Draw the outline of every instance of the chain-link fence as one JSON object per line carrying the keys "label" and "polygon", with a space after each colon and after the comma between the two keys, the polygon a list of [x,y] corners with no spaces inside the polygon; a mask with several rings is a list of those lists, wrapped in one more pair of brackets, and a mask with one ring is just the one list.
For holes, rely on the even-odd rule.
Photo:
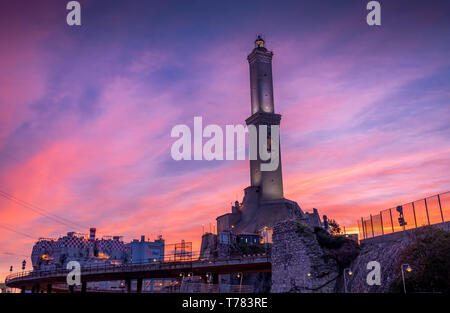
{"label": "chain-link fence", "polygon": [[406,230],[423,226],[436,224],[450,221],[450,192],[446,192],[402,205],[380,211],[380,213],[358,220],[359,238],[365,239],[387,234]]}

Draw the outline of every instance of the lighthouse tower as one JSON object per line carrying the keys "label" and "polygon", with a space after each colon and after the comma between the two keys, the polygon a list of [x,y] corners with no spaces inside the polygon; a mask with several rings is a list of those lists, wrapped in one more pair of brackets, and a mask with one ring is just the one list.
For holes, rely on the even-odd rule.
{"label": "lighthouse tower", "polygon": [[[274,102],[272,72],[272,61],[273,53],[265,47],[265,41],[259,35],[254,43],[253,49],[247,58],[249,64],[250,74],[251,116],[246,119],[247,125],[255,130],[257,134],[251,138],[250,147],[251,151],[253,139],[258,144],[256,156],[250,159],[250,186],[244,189],[244,196],[242,202],[236,201],[232,207],[231,212],[217,217],[217,229],[219,234],[231,233],[236,235],[244,233],[267,233],[279,221],[295,218],[300,219],[313,226],[320,226],[321,222],[317,212],[311,214],[303,212],[297,202],[284,198],[279,139],[279,131],[273,131],[272,126],[280,126],[281,114],[275,113]],[[259,145],[263,145],[262,151],[266,150],[265,139],[267,139],[267,149],[271,154],[269,159],[261,159]],[[264,163],[276,163],[277,167],[272,170],[262,170]],[[262,135],[262,140],[258,137],[261,130],[260,125],[265,125],[267,130],[267,138],[264,138],[264,131]],[[277,143],[278,147],[272,147],[272,143]],[[279,158],[277,162],[272,162],[275,157]]]}
{"label": "lighthouse tower", "polygon": [[[255,46],[252,52],[247,57],[249,63],[250,71],[251,109],[252,114],[246,121],[247,125],[252,125],[256,126],[257,136],[254,138],[258,143],[258,153],[259,149],[260,141],[255,139],[259,138],[260,125],[267,125],[267,140],[269,145],[271,138],[271,125],[280,125],[281,115],[274,113],[274,102],[272,72],[272,60],[273,52],[266,49],[264,40],[259,35],[255,41]],[[277,169],[270,171],[261,171],[261,163],[265,162],[267,163],[272,160],[262,161],[259,152],[256,160],[250,160],[250,168],[251,186],[259,188],[261,200],[276,200],[283,199],[283,186],[281,164],[280,144],[278,144],[276,157],[280,158],[274,163],[278,164]],[[278,137],[275,142],[280,142]]]}

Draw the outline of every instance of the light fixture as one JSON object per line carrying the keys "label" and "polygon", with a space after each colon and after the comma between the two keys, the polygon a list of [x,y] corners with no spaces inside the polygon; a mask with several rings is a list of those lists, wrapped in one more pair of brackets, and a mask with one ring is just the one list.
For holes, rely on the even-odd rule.
{"label": "light fixture", "polygon": [[402,264],[401,266],[401,270],[403,285],[403,289],[405,294],[407,293],[406,291],[406,287],[404,271],[404,267],[406,267],[406,271],[411,273],[412,269],[409,264]]}
{"label": "light fixture", "polygon": [[344,281],[344,293],[347,293],[348,292],[347,287],[347,283],[346,274],[349,274],[347,275],[352,276],[353,274],[350,268],[345,268],[344,271],[344,277],[343,275]]}

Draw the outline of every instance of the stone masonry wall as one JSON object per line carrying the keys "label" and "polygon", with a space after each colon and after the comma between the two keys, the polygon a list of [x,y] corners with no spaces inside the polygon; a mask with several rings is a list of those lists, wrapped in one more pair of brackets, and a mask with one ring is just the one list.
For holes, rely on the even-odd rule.
{"label": "stone masonry wall", "polygon": [[287,220],[277,223],[274,227],[272,252],[271,256],[272,260],[272,293],[295,292],[307,293],[316,292],[334,292],[336,284],[336,277],[338,277],[338,271],[336,263],[325,255],[318,243],[315,235],[311,229],[303,225],[299,227],[298,221],[292,220]]}

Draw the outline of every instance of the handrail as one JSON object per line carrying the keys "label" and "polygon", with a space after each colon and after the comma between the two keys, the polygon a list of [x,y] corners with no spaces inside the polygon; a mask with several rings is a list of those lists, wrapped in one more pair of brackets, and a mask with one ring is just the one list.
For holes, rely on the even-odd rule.
{"label": "handrail", "polygon": [[[82,266],[80,270],[82,274],[91,273],[122,272],[127,272],[153,268],[157,269],[170,267],[178,265],[191,265],[209,263],[215,264],[220,263],[228,264],[234,261],[244,261],[264,259],[268,262],[270,262],[270,256],[265,253],[260,254],[236,256],[224,259],[211,259],[205,258],[199,259],[192,259],[189,261],[146,262],[140,262],[128,264],[115,265],[105,263],[104,267],[99,264],[86,266]],[[59,268],[54,270],[44,270],[24,271],[11,274],[5,278],[5,284],[19,278],[29,279],[37,277],[53,277],[62,275],[66,275],[72,270]]]}

